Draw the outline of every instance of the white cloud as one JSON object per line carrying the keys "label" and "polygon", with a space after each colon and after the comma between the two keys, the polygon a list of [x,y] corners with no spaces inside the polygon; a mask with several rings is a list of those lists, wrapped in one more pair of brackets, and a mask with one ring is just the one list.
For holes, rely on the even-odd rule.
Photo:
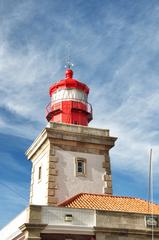
{"label": "white cloud", "polygon": [[[12,113],[25,120],[19,125],[15,123],[8,126],[2,119],[0,123],[3,132],[6,126],[13,134],[26,136],[30,139],[37,134],[39,130],[32,122],[28,123],[26,120],[38,122],[41,127],[44,122],[44,109],[49,99],[47,91],[51,82],[59,79],[63,77],[61,69],[62,62],[65,57],[65,47],[67,42],[71,42],[72,50],[72,54],[74,58],[75,64],[79,62],[81,66],[74,70],[80,80],[88,83],[91,88],[90,99],[93,105],[94,111],[94,121],[90,126],[109,128],[112,135],[119,137],[117,144],[113,151],[113,160],[114,166],[121,168],[130,172],[137,172],[145,175],[147,170],[148,152],[151,147],[154,149],[154,163],[157,167],[158,157],[158,129],[151,131],[158,122],[159,97],[158,90],[159,84],[158,77],[159,73],[158,68],[153,68],[158,61],[159,41],[159,32],[157,23],[159,7],[152,8],[148,17],[143,8],[141,16],[138,21],[128,22],[124,16],[117,14],[110,9],[101,11],[100,16],[94,24],[88,23],[81,13],[76,11],[76,17],[68,15],[64,18],[58,13],[53,12],[51,19],[54,26],[58,26],[59,31],[49,28],[43,33],[44,35],[49,33],[52,38],[52,46],[48,48],[39,46],[45,38],[41,40],[41,36],[36,37],[36,33],[32,32],[32,39],[28,41],[24,47],[13,49],[11,42],[11,33],[16,33],[16,26],[27,22],[36,15],[35,11],[35,6],[30,0],[29,3],[24,3],[14,10],[9,19],[5,18],[5,22],[1,25],[0,44],[0,93],[0,106]],[[50,44],[50,38],[45,40]],[[143,17],[145,13],[147,17]]]}
{"label": "white cloud", "polygon": [[[28,205],[28,196],[29,196],[28,192],[26,188],[26,184],[21,182],[21,184],[19,184],[7,181],[1,181],[0,186],[0,190],[2,194],[1,195],[1,204],[0,208],[1,216],[4,216],[0,218],[0,228],[7,224],[10,221]],[[6,213],[7,211],[7,215]]]}

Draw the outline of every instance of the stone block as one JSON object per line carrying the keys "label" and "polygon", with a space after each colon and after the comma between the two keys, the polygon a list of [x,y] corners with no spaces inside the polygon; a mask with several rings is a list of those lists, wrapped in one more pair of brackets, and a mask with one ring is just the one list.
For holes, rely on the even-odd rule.
{"label": "stone block", "polygon": [[105,167],[106,169],[110,169],[110,162],[106,161],[105,163]]}
{"label": "stone block", "polygon": [[33,240],[40,240],[42,239],[40,235],[41,235],[41,231],[47,226],[47,224],[31,223],[25,223],[19,227],[22,232],[23,232],[23,236],[19,238],[18,236],[18,238],[14,238],[14,239],[18,239]]}
{"label": "stone block", "polygon": [[56,185],[56,183],[54,182],[49,182],[48,184],[48,188],[53,189],[53,188],[57,188]]}
{"label": "stone block", "polygon": [[110,194],[111,196],[112,192],[112,188],[104,188],[104,193],[106,194]]}
{"label": "stone block", "polygon": [[55,196],[55,190],[53,189],[48,189],[48,196]]}
{"label": "stone block", "polygon": [[49,175],[57,176],[58,175],[58,171],[56,169],[52,168],[50,168],[49,171]]}
{"label": "stone block", "polygon": [[49,168],[56,168],[56,166],[55,162],[50,162],[49,164]]}
{"label": "stone block", "polygon": [[106,168],[106,175],[111,175],[111,168]]}
{"label": "stone block", "polygon": [[58,157],[54,156],[50,156],[49,159],[50,162],[58,162]]}
{"label": "stone block", "polygon": [[52,181],[50,182],[55,182],[56,178],[54,175],[50,175],[48,176],[49,180],[49,182]]}
{"label": "stone block", "polygon": [[106,162],[104,160],[102,163],[102,167],[105,168],[106,168]]}
{"label": "stone block", "polygon": [[107,186],[108,188],[112,188],[112,181],[107,181]]}
{"label": "stone block", "polygon": [[29,210],[29,222],[32,223],[38,223],[36,222],[40,223],[41,221],[41,206],[38,206],[30,205]]}
{"label": "stone block", "polygon": [[102,166],[102,167],[106,169],[106,171],[109,171],[110,167],[110,162],[106,161],[103,161]]}
{"label": "stone block", "polygon": [[105,155],[105,159],[108,163],[110,160],[110,158],[109,153],[108,151]]}
{"label": "stone block", "polygon": [[104,177],[104,181],[111,181],[112,180],[112,176],[107,174],[105,174]]}
{"label": "stone block", "polygon": [[56,205],[57,203],[57,198],[56,197],[48,196],[48,204],[51,204]]}
{"label": "stone block", "polygon": [[50,156],[54,156],[55,155],[55,151],[54,147],[51,147],[50,150]]}

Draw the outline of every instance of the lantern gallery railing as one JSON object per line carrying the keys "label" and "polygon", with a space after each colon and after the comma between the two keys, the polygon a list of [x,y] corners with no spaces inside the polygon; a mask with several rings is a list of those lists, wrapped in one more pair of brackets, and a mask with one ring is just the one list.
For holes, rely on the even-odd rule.
{"label": "lantern gallery railing", "polygon": [[[78,102],[78,99],[67,99],[70,101],[72,101],[72,108],[77,108],[87,112],[92,115],[92,105],[88,103],[81,104],[81,102]],[[46,107],[46,114],[49,114],[50,112],[62,109],[62,105],[63,101],[53,101],[54,102],[50,102]],[[67,100],[66,98],[64,101],[68,101]]]}

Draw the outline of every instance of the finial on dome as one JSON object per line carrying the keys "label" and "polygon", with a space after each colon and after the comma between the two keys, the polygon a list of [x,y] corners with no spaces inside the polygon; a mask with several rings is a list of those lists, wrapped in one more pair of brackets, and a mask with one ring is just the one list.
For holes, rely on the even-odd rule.
{"label": "finial on dome", "polygon": [[74,66],[74,65],[70,60],[70,56],[68,56],[66,60],[65,68],[68,69],[72,69],[70,68]]}
{"label": "finial on dome", "polygon": [[66,61],[65,68],[68,69],[72,69],[70,68],[74,66],[74,65],[71,61],[70,48],[70,43],[67,47],[67,52]]}
{"label": "finial on dome", "polygon": [[65,78],[72,78],[73,76],[73,70],[69,68],[67,68],[65,72]]}
{"label": "finial on dome", "polygon": [[70,50],[70,46],[68,46],[68,50],[67,48],[68,52],[67,54],[65,67],[66,69],[65,74],[65,78],[68,79],[68,78],[72,78],[73,74],[73,70],[70,68],[74,66],[74,65],[71,61]]}
{"label": "finial on dome", "polygon": [[65,65],[66,70],[67,69],[72,69],[70,68],[74,66],[74,64],[68,61],[67,61]]}

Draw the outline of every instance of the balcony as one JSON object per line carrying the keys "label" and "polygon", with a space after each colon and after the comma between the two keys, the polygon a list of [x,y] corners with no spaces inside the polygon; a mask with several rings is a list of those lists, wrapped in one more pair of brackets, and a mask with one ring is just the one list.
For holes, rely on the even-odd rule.
{"label": "balcony", "polygon": [[62,112],[62,102],[60,102],[55,104],[49,103],[46,107],[46,117],[48,121],[50,121],[53,115],[57,114],[61,112]]}
{"label": "balcony", "polygon": [[[90,122],[92,119],[92,108],[91,104],[87,103],[80,102],[78,99],[70,99],[68,100],[72,102],[72,111],[78,110],[79,112],[79,110],[84,112],[88,114],[88,118]],[[63,104],[66,100],[64,101],[59,101],[61,102],[55,101],[53,102],[48,104],[46,107],[46,117],[48,121],[50,121],[53,115],[57,114],[61,112],[62,112]]]}

